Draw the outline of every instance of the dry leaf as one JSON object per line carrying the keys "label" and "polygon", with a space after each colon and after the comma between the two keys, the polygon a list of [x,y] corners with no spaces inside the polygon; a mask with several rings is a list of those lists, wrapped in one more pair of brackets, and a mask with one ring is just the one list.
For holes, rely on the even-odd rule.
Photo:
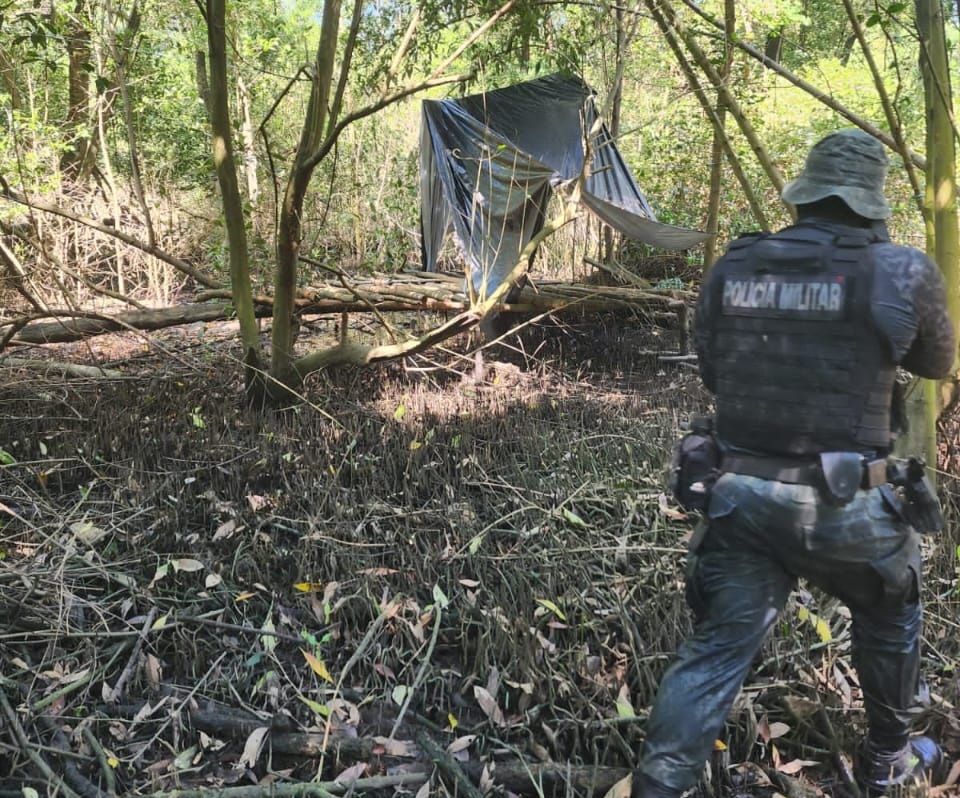
{"label": "dry leaf", "polygon": [[368,763],[357,763],[347,768],[334,778],[334,783],[347,784],[359,779],[366,771],[368,767]]}
{"label": "dry leaf", "polygon": [[838,665],[834,664],[833,669],[833,676],[838,688],[841,693],[843,700],[843,706],[846,710],[852,707],[852,689],[848,680],[841,671]]}
{"label": "dry leaf", "polygon": [[466,749],[473,743],[477,736],[478,735],[465,735],[457,738],[448,745],[446,749],[447,753],[453,754]]}
{"label": "dry leaf", "polygon": [[632,787],[633,775],[629,774],[612,785],[602,798],[630,798]]}
{"label": "dry leaf", "polygon": [[315,674],[332,684],[334,680],[330,674],[322,660],[306,650],[300,650],[308,664]]}
{"label": "dry leaf", "polygon": [[380,747],[383,753],[389,756],[396,757],[413,758],[419,754],[418,748],[414,742],[409,740],[400,740],[379,736],[373,738],[374,743]]}
{"label": "dry leaf", "polygon": [[486,690],[492,697],[496,697],[500,688],[500,678],[499,669],[494,666],[489,673],[486,685]]}
{"label": "dry leaf", "polygon": [[482,794],[486,795],[492,792],[494,787],[493,774],[495,764],[491,762],[486,762],[483,767],[481,773],[478,786]]}
{"label": "dry leaf", "polygon": [[797,696],[786,695],[783,699],[784,704],[785,704],[793,717],[799,720],[804,720],[808,719],[817,713],[821,707],[818,702],[805,698]]}
{"label": "dry leaf", "polygon": [[551,757],[549,751],[542,745],[534,740],[531,740],[529,744],[530,750],[539,761],[542,762],[547,763],[551,761]]}
{"label": "dry leaf", "polygon": [[780,722],[775,722],[768,725],[769,735],[769,739],[776,739],[785,735],[790,731],[790,725]]}
{"label": "dry leaf", "polygon": [[70,524],[69,529],[80,542],[87,545],[92,545],[108,533],[104,530],[94,525],[92,522],[85,521],[83,522],[77,522]]}
{"label": "dry leaf", "polygon": [[229,538],[236,532],[238,527],[236,519],[231,519],[219,525],[214,534],[212,539],[215,541]]}
{"label": "dry leaf", "polygon": [[819,762],[810,760],[795,759],[777,766],[778,771],[787,775],[792,775],[798,773],[805,767],[815,766],[820,764]]}
{"label": "dry leaf", "polygon": [[675,509],[669,506],[667,498],[664,494],[661,494],[658,499],[659,509],[663,515],[672,520],[678,520],[682,521],[688,518],[687,514],[681,511]]}
{"label": "dry leaf", "polygon": [[190,558],[173,559],[170,562],[175,571],[192,572],[203,570],[205,566],[200,561]]}
{"label": "dry leaf", "polygon": [[144,663],[144,671],[148,685],[154,690],[159,690],[161,684],[162,674],[162,667],[160,661],[154,654],[147,653]]}
{"label": "dry leaf", "polygon": [[332,713],[345,724],[355,727],[359,724],[360,716],[358,707],[354,704],[343,699],[333,698],[326,703],[327,710]]}
{"label": "dry leaf", "polygon": [[258,727],[249,735],[245,743],[243,751],[238,761],[238,766],[245,767],[254,768],[258,760],[264,744],[266,737],[269,732],[269,727]]}
{"label": "dry leaf", "polygon": [[485,688],[478,686],[474,686],[474,695],[482,710],[493,723],[498,726],[505,726],[505,721],[504,716],[496,701]]}
{"label": "dry leaf", "polygon": [[759,720],[757,724],[757,734],[764,743],[769,743],[771,739],[768,720],[766,715],[763,715]]}
{"label": "dry leaf", "polygon": [[252,511],[256,512],[268,505],[269,501],[266,497],[259,495],[249,495],[246,497],[249,506]]}

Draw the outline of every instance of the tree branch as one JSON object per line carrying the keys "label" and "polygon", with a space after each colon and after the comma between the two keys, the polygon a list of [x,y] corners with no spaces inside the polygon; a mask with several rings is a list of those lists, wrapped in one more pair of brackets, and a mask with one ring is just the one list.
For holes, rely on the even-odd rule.
{"label": "tree branch", "polygon": [[[693,0],[679,0],[707,22],[723,33],[727,41],[731,43],[771,70],[775,72],[825,105],[856,126],[878,139],[891,149],[897,151],[896,143],[893,138],[867,120],[851,111],[829,95],[804,80],[739,37],[727,32],[723,23],[708,13]],[[920,169],[926,169],[926,158],[909,150],[908,154],[911,162]]]}
{"label": "tree branch", "polygon": [[69,211],[55,204],[36,199],[31,199],[10,188],[6,180],[0,175],[0,197],[32,209],[62,217],[95,230],[101,233],[119,240],[164,262],[208,288],[220,287],[218,283],[183,260],[170,255],[157,247],[144,242],[114,227],[103,224],[92,219]]}

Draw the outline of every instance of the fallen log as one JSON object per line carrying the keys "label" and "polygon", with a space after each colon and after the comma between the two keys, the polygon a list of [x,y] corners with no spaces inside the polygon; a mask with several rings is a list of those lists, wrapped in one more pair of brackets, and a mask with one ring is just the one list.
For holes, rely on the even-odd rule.
{"label": "fallen log", "polygon": [[198,322],[206,322],[228,319],[233,312],[231,306],[226,303],[209,304],[189,304],[151,310],[123,311],[110,316],[95,314],[72,315],[69,311],[63,311],[54,321],[33,322],[25,325],[13,337],[12,342],[23,344],[64,343],[128,329],[143,330],[154,330]]}
{"label": "fallen log", "polygon": [[[464,294],[462,277],[415,272],[365,280],[348,286],[331,285],[300,290],[295,302],[296,313],[303,315],[316,315],[367,312],[423,312],[462,313],[470,309],[470,299]],[[123,311],[112,315],[52,311],[53,321],[9,321],[6,326],[23,324],[10,340],[18,344],[64,343],[124,330],[155,330],[186,324],[227,320],[234,316],[228,289],[216,289],[197,294],[198,302],[150,310]],[[657,315],[681,313],[694,294],[685,290],[660,291],[632,286],[599,286],[553,281],[525,285],[514,303],[498,306],[501,313],[557,313],[571,311],[586,313],[633,310]],[[256,315],[268,318],[272,312],[272,298],[258,295],[254,300]]]}

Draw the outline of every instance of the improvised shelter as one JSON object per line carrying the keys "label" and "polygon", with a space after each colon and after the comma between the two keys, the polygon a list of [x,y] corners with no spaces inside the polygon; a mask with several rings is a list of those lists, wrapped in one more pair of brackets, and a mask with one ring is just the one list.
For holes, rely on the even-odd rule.
{"label": "improvised shelter", "polygon": [[[511,272],[525,246],[544,224],[547,204],[555,186],[581,174],[584,160],[583,132],[592,130],[597,117],[592,90],[579,78],[552,75],[500,89],[454,99],[423,101],[420,149],[421,217],[423,269],[435,272],[439,251],[451,227],[470,267],[473,289],[482,297],[491,294]],[[580,199],[592,212],[627,237],[664,249],[684,250],[703,242],[710,234],[658,222],[604,124],[593,137],[591,170]]]}

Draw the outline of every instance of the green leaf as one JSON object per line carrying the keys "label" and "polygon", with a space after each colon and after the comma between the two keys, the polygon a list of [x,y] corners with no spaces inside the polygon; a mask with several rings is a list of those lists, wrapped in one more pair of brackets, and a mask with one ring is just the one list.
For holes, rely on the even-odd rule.
{"label": "green leaf", "polygon": [[536,599],[537,603],[554,613],[560,620],[566,622],[567,619],[565,615],[555,603],[548,599]]}
{"label": "green leaf", "polygon": [[1,448],[0,449],[0,465],[13,465],[17,462],[15,458],[8,452]]}
{"label": "green leaf", "polygon": [[822,618],[818,616],[814,616],[816,619],[814,623],[814,627],[822,643],[826,644],[832,642],[832,634],[828,623]]}
{"label": "green leaf", "polygon": [[191,419],[194,426],[199,429],[205,429],[205,423],[200,411],[202,410],[200,406],[194,408],[191,414]]}
{"label": "green leaf", "polygon": [[448,598],[439,586],[436,583],[433,588],[433,598],[436,605],[441,609],[445,609],[449,604]]}
{"label": "green leaf", "polygon": [[329,714],[329,709],[324,705],[300,695],[298,698],[309,708],[316,714],[321,717],[327,717]]}
{"label": "green leaf", "polygon": [[277,643],[277,639],[273,633],[276,629],[272,617],[272,606],[266,618],[263,623],[261,630],[267,634],[262,635],[261,639],[265,650],[272,653],[276,649]]}
{"label": "green leaf", "polygon": [[159,566],[156,570],[152,580],[151,581],[151,585],[166,577],[169,569],[169,563],[164,563],[163,565]]}
{"label": "green leaf", "polygon": [[569,523],[580,528],[588,528],[587,523],[578,515],[566,507],[562,508],[563,518]]}
{"label": "green leaf", "polygon": [[618,718],[631,718],[636,717],[634,709],[630,701],[622,697],[618,697],[616,704],[617,714]]}

